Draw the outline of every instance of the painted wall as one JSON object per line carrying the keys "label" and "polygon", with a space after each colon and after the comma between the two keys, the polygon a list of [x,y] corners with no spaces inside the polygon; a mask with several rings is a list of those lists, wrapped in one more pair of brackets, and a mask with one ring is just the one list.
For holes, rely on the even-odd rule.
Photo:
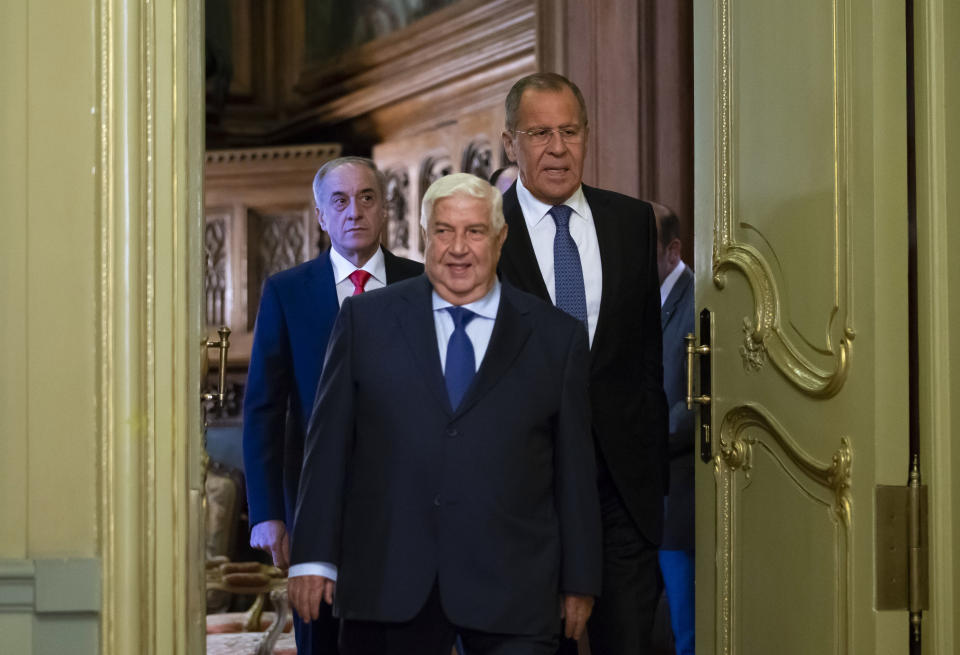
{"label": "painted wall", "polygon": [[99,252],[95,166],[96,154],[94,3],[56,0],[5,0],[0,28],[0,208],[0,344],[4,364],[0,369],[0,633],[10,652],[56,652],[67,638],[76,653],[96,647],[100,601],[97,553],[97,366],[96,264]]}
{"label": "painted wall", "polygon": [[2,175],[0,179],[0,257],[3,261],[0,304],[0,337],[5,363],[0,372],[0,449],[0,556],[7,558],[93,556],[96,550],[96,365],[96,317],[95,274],[98,251],[95,185],[96,142],[94,94],[93,8],[90,3],[49,0],[10,0],[5,3],[0,39],[3,48],[0,84],[4,99],[0,116]]}

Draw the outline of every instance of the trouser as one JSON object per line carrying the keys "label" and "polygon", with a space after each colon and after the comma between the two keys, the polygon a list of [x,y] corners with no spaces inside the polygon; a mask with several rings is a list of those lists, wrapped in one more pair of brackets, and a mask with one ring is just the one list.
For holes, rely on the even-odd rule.
{"label": "trouser", "polygon": [[601,470],[599,487],[603,533],[603,572],[601,593],[587,626],[592,655],[646,655],[652,651],[651,633],[660,591],[660,585],[657,547],[644,538],[626,509],[608,474]]}
{"label": "trouser", "polygon": [[694,570],[694,550],[659,550],[660,567],[665,586],[670,612],[671,623],[677,655],[694,655],[695,599]]}
{"label": "trouser", "polygon": [[338,655],[337,643],[339,630],[339,621],[331,615],[331,607],[325,603],[321,603],[319,619],[305,624],[297,613],[293,611],[293,619],[298,655]]}
{"label": "trouser", "polygon": [[436,583],[424,606],[412,620],[400,623],[345,620],[341,622],[340,645],[342,655],[450,655],[459,634],[465,655],[551,655],[556,651],[558,635],[511,635],[490,633],[466,629],[456,626],[446,617],[441,604],[438,588]]}

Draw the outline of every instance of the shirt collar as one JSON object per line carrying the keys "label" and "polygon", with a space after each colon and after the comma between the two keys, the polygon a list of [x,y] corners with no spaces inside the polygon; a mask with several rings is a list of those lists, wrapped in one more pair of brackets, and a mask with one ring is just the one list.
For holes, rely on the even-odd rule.
{"label": "shirt collar", "polygon": [[[339,284],[348,278],[357,268],[337,251],[334,247],[331,247],[329,252],[333,271],[335,284]],[[376,251],[360,269],[364,270],[370,273],[372,277],[382,284],[386,285],[386,281],[385,260],[382,249],[378,246]]]}
{"label": "shirt collar", "polygon": [[[501,296],[501,284],[499,280],[495,278],[495,283],[488,293],[479,300],[467,304],[462,306],[481,316],[488,319],[495,320]],[[432,291],[432,306],[434,311],[442,310],[454,305],[439,296],[435,289]]]}
{"label": "shirt collar", "polygon": [[678,263],[668,276],[664,280],[660,287],[661,303],[661,307],[663,307],[675,284],[686,267],[683,261],[679,259]]}
{"label": "shirt collar", "polygon": [[[529,231],[536,227],[549,213],[552,206],[539,200],[523,185],[522,180],[518,177],[516,183],[518,199]],[[577,189],[563,204],[569,206],[573,211],[573,215],[586,219],[586,200],[583,193],[582,185],[578,185]]]}

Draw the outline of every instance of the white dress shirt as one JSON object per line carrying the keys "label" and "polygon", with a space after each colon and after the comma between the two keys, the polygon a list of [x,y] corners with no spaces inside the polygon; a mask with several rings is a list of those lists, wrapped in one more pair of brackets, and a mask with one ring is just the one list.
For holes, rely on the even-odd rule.
{"label": "white dress shirt", "polygon": [[[589,341],[592,345],[599,314],[602,290],[602,275],[600,251],[593,216],[582,190],[579,185],[574,194],[563,203],[572,209],[569,230],[579,252],[584,279],[587,311]],[[552,302],[556,304],[554,261],[554,242],[557,226],[549,212],[552,206],[537,199],[523,185],[522,180],[517,178],[517,194],[539,267]]]}
{"label": "white dress shirt", "polygon": [[668,276],[664,280],[660,287],[661,307],[664,305],[672,289],[685,268],[685,263],[680,259],[678,263]]}
{"label": "white dress shirt", "polygon": [[[491,337],[501,297],[501,283],[496,279],[494,285],[483,298],[462,306],[478,315],[466,325],[465,330],[474,348],[475,366],[479,369],[488,347]],[[445,309],[453,305],[442,298],[433,290],[432,295],[432,303],[441,369],[445,371],[445,364],[448,342],[455,328],[452,316]],[[337,577],[337,567],[332,564],[324,562],[307,562],[290,566],[288,577],[296,577],[310,575],[317,575],[336,581]]]}
{"label": "white dress shirt", "polygon": [[[346,297],[353,295],[355,287],[349,277],[357,268],[331,246],[330,255],[338,301],[341,306]],[[378,246],[377,250],[359,270],[365,270],[371,274],[365,285],[364,290],[369,291],[386,286],[386,279],[385,260],[382,249]]]}

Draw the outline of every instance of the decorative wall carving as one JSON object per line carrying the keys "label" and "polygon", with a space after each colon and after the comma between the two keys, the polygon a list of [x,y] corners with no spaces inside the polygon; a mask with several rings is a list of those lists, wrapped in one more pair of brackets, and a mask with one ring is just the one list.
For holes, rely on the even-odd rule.
{"label": "decorative wall carving", "polygon": [[228,216],[222,215],[207,216],[204,235],[205,261],[205,306],[206,326],[220,326],[226,323],[227,263],[228,254],[227,233]]}
{"label": "decorative wall carving", "polygon": [[449,155],[445,154],[434,154],[425,158],[421,166],[421,173],[419,177],[420,183],[420,195],[421,199],[430,185],[439,178],[454,172],[453,164]]}
{"label": "decorative wall carving", "polygon": [[[448,175],[454,172],[454,166],[451,157],[445,153],[436,153],[426,157],[420,167],[419,182],[419,190],[417,206],[420,207],[426,191],[432,183],[441,177]],[[425,245],[422,231],[418,231],[419,236],[418,241],[418,250],[421,258],[425,250]]]}
{"label": "decorative wall carving", "polygon": [[299,170],[298,162],[308,162],[308,168],[312,168],[317,161],[321,164],[340,155],[341,149],[340,144],[308,144],[302,145],[258,148],[220,150],[211,150],[206,153],[205,160],[208,170],[215,168],[213,172],[222,176],[234,170],[237,175],[250,174],[252,166],[263,164],[269,166],[269,170],[275,171],[292,168]]}
{"label": "decorative wall carving", "polygon": [[[387,223],[387,246],[391,251],[406,252],[410,247],[410,230],[411,219],[408,198],[410,183],[408,173],[402,169],[395,168],[385,172],[386,184]],[[417,217],[412,217],[415,223]]]}
{"label": "decorative wall carving", "polygon": [[[386,172],[389,223],[387,244],[396,254],[422,260],[423,246],[419,224],[421,200],[429,185],[439,177],[454,172],[470,172],[487,179],[493,169],[505,163],[497,160],[500,150],[490,144],[499,144],[503,123],[503,109],[501,103],[487,109],[442,120],[429,129],[417,134],[388,140],[374,147],[372,156],[380,169]],[[408,235],[408,240],[399,239],[404,234]]]}
{"label": "decorative wall carving", "polygon": [[488,179],[493,171],[493,150],[488,141],[484,139],[471,142],[467,147],[463,155],[461,165],[461,171],[474,174],[484,179]]}
{"label": "decorative wall carving", "polygon": [[259,272],[262,279],[306,261],[308,252],[307,226],[302,213],[259,216],[251,209],[259,224]]}

